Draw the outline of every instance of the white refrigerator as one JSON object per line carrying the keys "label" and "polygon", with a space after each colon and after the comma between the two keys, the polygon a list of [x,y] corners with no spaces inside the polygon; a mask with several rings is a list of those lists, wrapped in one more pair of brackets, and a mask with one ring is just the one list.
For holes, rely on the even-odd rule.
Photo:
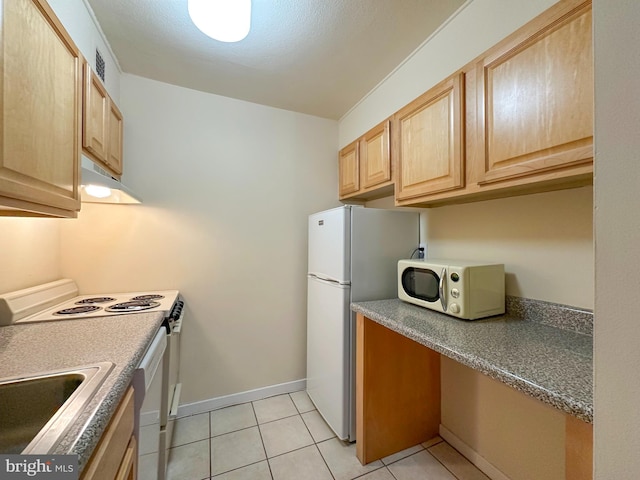
{"label": "white refrigerator", "polygon": [[355,314],[350,309],[350,302],[374,300],[397,297],[397,260],[410,257],[419,244],[419,214],[415,212],[376,209],[357,206],[344,206],[309,215],[307,326],[307,393],[324,419],[340,439],[355,442]]}

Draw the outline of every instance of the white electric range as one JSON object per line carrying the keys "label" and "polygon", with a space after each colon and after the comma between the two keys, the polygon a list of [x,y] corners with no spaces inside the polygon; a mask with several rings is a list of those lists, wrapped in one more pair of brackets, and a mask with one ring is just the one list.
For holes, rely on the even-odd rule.
{"label": "white electric range", "polygon": [[78,295],[79,291],[74,281],[69,279],[65,279],[5,294],[0,295],[0,326],[4,325],[57,320],[91,318],[144,312],[161,311],[170,314],[174,308],[181,308],[182,302],[178,290],[169,290],[146,292],[133,292],[87,295]]}
{"label": "white electric range", "polygon": [[0,326],[28,324],[32,322],[69,321],[91,318],[97,321],[108,321],[110,316],[152,312],[163,312],[164,320],[151,343],[134,375],[133,382],[136,393],[136,431],[138,439],[139,469],[142,477],[157,480],[165,480],[167,459],[181,391],[179,380],[179,340],[184,317],[184,303],[178,290],[170,290],[81,295],[75,282],[69,279],[63,279],[45,284],[0,295]]}

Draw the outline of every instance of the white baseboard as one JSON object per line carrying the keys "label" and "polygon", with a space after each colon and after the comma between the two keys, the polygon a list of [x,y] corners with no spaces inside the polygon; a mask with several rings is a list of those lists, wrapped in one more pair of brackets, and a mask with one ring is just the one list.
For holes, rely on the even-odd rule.
{"label": "white baseboard", "polygon": [[441,424],[439,427],[440,436],[448,443],[465,457],[486,475],[493,480],[511,480],[496,467],[465,443],[458,437]]}
{"label": "white baseboard", "polygon": [[300,380],[274,385],[238,393],[187,404],[180,405],[178,409],[178,417],[183,417],[202,413],[226,407],[259,400],[277,395],[296,392],[306,389],[306,378]]}

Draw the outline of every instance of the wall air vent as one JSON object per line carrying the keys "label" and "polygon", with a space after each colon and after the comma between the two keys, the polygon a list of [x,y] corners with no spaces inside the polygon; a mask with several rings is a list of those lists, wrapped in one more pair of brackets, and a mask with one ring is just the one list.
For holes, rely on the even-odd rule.
{"label": "wall air vent", "polygon": [[97,75],[101,78],[104,83],[105,81],[105,63],[102,56],[99,51],[100,50],[96,49],[96,71]]}

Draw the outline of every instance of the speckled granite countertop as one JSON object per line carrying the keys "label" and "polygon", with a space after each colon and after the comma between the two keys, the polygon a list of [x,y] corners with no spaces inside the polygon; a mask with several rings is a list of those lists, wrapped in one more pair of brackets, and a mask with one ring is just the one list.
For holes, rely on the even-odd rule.
{"label": "speckled granite countertop", "polygon": [[590,423],[593,423],[593,349],[591,336],[508,316],[493,317],[483,320],[465,321],[406,303],[397,299],[353,303],[350,308],[378,323],[473,369],[481,372],[539,400]]}
{"label": "speckled granite countertop", "polygon": [[110,362],[115,365],[95,395],[85,407],[82,414],[73,424],[62,440],[50,454],[78,454],[80,472],[86,464],[132,379],[134,372],[162,322],[163,316],[161,312],[115,316],[14,325],[0,328],[0,378],[31,375],[41,372],[59,370],[103,362]]}

